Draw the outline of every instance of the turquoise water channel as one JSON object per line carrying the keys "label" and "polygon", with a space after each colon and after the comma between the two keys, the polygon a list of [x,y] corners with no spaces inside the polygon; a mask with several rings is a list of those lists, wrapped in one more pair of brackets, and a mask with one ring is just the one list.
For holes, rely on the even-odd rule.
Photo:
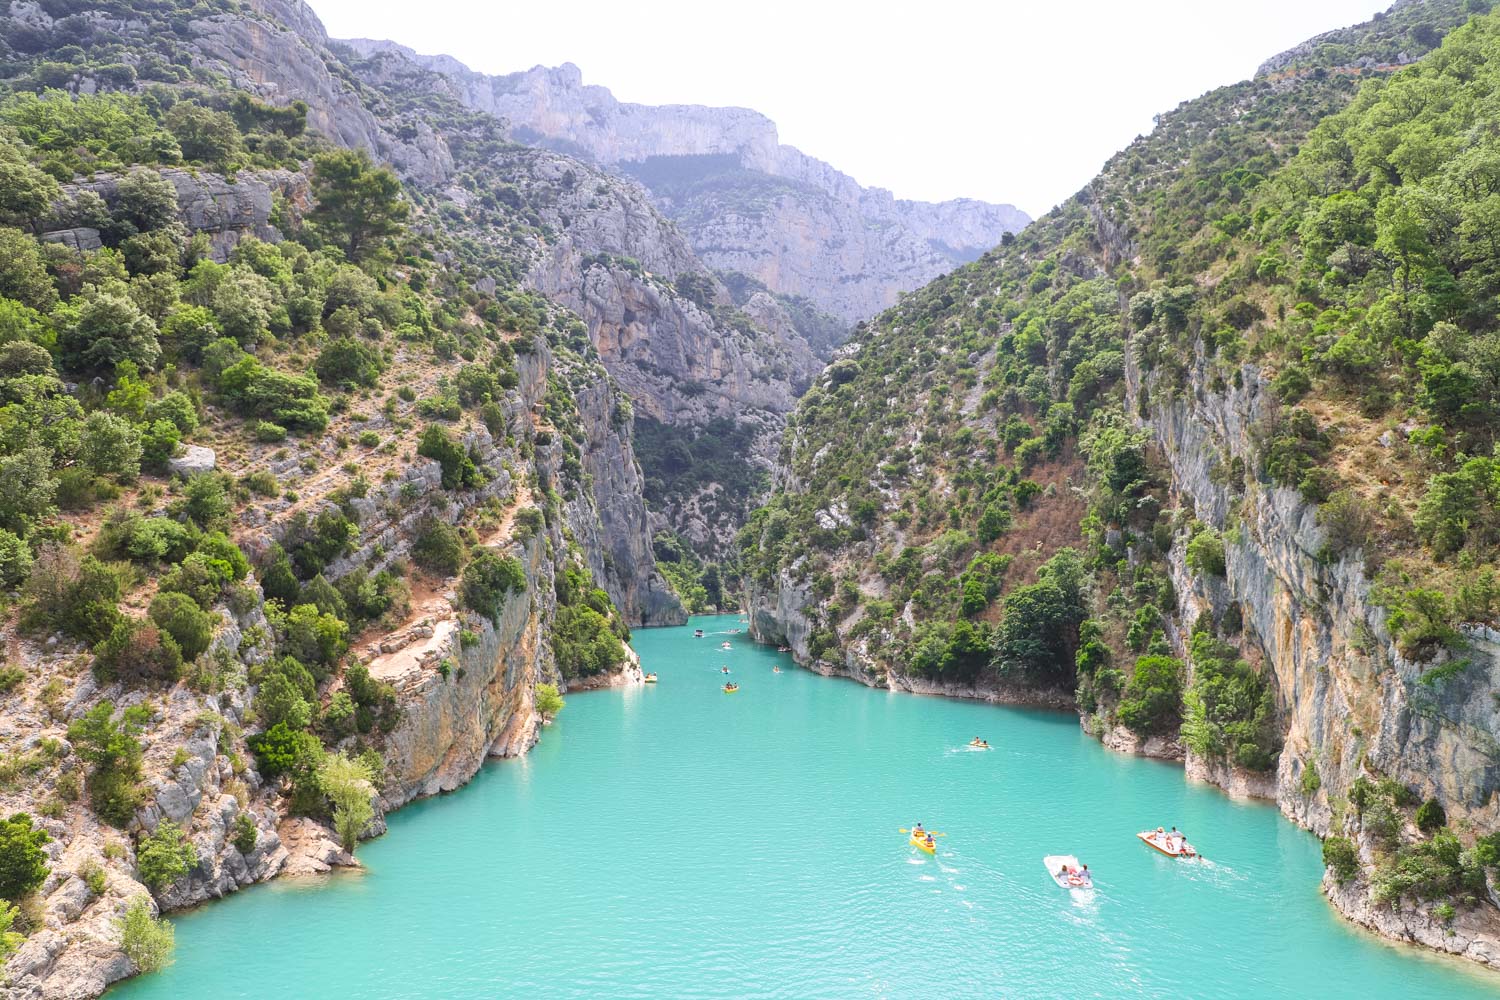
{"label": "turquoise water channel", "polygon": [[[408,807],[391,817],[389,834],[360,848],[366,872],[256,887],[178,918],[176,965],[113,990],[111,1000],[280,997],[313,1000],[548,998],[913,997],[1461,998],[1500,995],[1500,976],[1376,940],[1340,921],[1319,895],[1319,842],[1264,805],[1236,803],[1212,788],[1189,784],[1178,767],[1113,754],[1080,733],[1075,717],[888,693],[810,674],[747,639],[732,616],[694,619],[686,628],[637,631],[635,645],[659,685],[575,696],[527,759],[490,764],[465,790]],[[1133,834],[1160,823],[1186,829],[1209,860],[1181,863],[1156,855]],[[1042,857],[1075,853],[1097,876],[1092,894],[1065,892],[1050,881]],[[911,849],[898,829],[916,820],[947,834],[934,859]],[[720,665],[728,665],[741,692],[724,695]],[[976,733],[992,742],[989,752],[964,749]]]}

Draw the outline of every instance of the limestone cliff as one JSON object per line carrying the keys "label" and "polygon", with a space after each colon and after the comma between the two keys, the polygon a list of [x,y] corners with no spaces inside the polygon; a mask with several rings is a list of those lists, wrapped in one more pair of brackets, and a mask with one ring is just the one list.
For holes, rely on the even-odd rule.
{"label": "limestone cliff", "polygon": [[581,70],[571,64],[499,76],[477,73],[448,56],[421,56],[392,43],[361,40],[350,43],[363,51],[397,51],[449,78],[465,104],[512,121],[517,139],[543,145],[619,170],[643,182],[666,214],[681,224],[702,260],[715,270],[747,274],[779,293],[804,296],[850,325],[894,303],[897,295],[986,250],[1031,220],[1019,209],[967,199],[930,203],[902,200],[879,188],[866,188],[833,167],[779,141],[774,122],[749,109],[683,105],[651,106],[618,102],[604,86],[583,86]]}

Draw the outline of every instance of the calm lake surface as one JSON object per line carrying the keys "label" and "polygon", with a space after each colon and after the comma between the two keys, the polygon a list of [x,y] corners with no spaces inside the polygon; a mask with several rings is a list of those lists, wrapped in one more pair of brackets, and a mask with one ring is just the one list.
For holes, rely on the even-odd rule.
{"label": "calm lake surface", "polygon": [[[179,917],[175,966],[117,987],[109,1000],[442,998],[1019,997],[1235,998],[1306,997],[1413,1000],[1500,996],[1500,976],[1381,942],[1340,921],[1318,893],[1320,843],[1266,806],[1233,802],[1213,788],[1186,783],[1180,768],[1110,753],[1080,732],[1075,717],[889,693],[812,675],[748,639],[732,615],[635,633],[644,666],[661,676],[657,686],[576,695],[527,759],[493,763],[458,793],[409,806],[391,817],[389,834],[360,848],[365,873],[256,887]],[[1159,824],[1183,827],[1209,861],[1175,862],[1147,849],[1133,834]],[[1063,892],[1050,881],[1041,858],[1074,853],[1096,873],[1092,894]],[[935,859],[912,849],[898,829],[916,820],[945,833]],[[724,695],[720,665],[728,665],[741,692]],[[963,745],[978,733],[995,749],[970,752]]]}

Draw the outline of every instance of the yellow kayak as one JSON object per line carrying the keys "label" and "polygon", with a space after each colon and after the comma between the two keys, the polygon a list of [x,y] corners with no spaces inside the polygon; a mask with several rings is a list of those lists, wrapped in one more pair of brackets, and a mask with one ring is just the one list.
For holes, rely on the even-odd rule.
{"label": "yellow kayak", "polygon": [[931,855],[935,855],[935,842],[931,843],[924,837],[918,837],[914,835],[909,840],[909,845],[915,847]]}

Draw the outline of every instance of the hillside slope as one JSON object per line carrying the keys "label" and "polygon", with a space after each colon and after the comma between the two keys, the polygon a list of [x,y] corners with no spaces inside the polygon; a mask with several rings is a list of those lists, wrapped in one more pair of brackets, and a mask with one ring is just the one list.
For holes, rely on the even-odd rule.
{"label": "hillside slope", "polygon": [[[796,391],[818,363],[774,299],[739,306],[636,187],[563,155],[507,141],[502,122],[463,108],[421,67],[343,59],[302,4],[208,2],[122,5],[8,3],[0,26],[6,94],[0,98],[0,354],[0,534],[7,666],[0,674],[0,803],[36,864],[0,889],[15,936],[4,936],[7,997],[88,997],[154,961],[152,917],[279,874],[347,863],[358,839],[380,832],[384,811],[465,782],[488,756],[522,753],[537,739],[550,696],[546,688],[633,682],[640,676],[623,641],[630,624],[681,622],[684,611],[660,573],[633,432],[638,411],[673,429],[728,420],[748,437],[744,468],[767,460]],[[735,507],[704,531],[733,531]]]}
{"label": "hillside slope", "polygon": [[1058,211],[864,327],[802,401],[789,427],[778,493],[741,535],[755,633],[790,645],[804,664],[888,686],[1010,700],[1076,704],[1084,725],[1116,748],[1185,759],[1189,772],[1237,792],[1265,797],[1326,839],[1327,893],[1346,914],[1386,933],[1485,962],[1500,961],[1500,918],[1487,891],[1496,859],[1497,654],[1491,510],[1493,259],[1489,244],[1491,84],[1500,17],[1476,19],[1414,68],[1398,71],[1487,4],[1436,1],[1400,3],[1384,16],[1272,59],[1263,75],[1181,105]]}

